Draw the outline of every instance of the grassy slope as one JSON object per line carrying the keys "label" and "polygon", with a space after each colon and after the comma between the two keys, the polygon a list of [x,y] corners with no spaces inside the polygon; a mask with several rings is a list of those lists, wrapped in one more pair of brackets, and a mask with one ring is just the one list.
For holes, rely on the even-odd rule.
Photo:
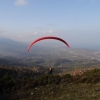
{"label": "grassy slope", "polygon": [[[14,69],[7,69],[6,67],[0,69],[1,73],[0,71],[0,100],[100,100],[100,69],[94,69],[87,72],[82,75],[78,76],[71,76],[68,74],[69,75],[60,76],[62,77],[55,75],[40,75],[32,79],[29,77],[31,77],[36,74],[28,74],[29,72],[29,70],[25,70],[25,72],[23,72],[22,71],[22,69],[21,69],[17,71],[19,72],[15,71],[15,67]],[[37,80],[37,84],[34,85],[34,81],[35,83]],[[24,76],[29,75],[25,78]],[[21,76],[22,73],[24,74]],[[48,82],[45,81],[49,80],[48,81]],[[9,76],[11,75],[12,77]],[[59,80],[60,77],[60,82]],[[21,77],[17,77],[19,76]],[[72,81],[71,79],[72,77]],[[37,85],[38,84],[40,85]]]}
{"label": "grassy slope", "polygon": [[27,89],[26,90],[22,89],[13,94],[13,95],[17,95],[15,96],[17,97],[21,100],[100,100],[100,83],[96,84],[84,84],[86,83],[82,84],[84,83],[78,84],[68,84],[64,83],[66,84],[54,85],[50,85],[38,87],[37,88]]}

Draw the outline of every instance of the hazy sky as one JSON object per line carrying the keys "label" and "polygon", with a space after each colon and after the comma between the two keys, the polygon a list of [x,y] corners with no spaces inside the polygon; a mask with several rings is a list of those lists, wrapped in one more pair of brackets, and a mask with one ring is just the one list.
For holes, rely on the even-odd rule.
{"label": "hazy sky", "polygon": [[42,36],[57,36],[62,38],[69,42],[71,44],[75,44],[73,43],[80,44],[90,44],[99,45],[100,41],[100,0],[0,0],[0,37],[2,37],[14,39],[20,41],[25,41],[25,42],[34,40],[35,39]]}

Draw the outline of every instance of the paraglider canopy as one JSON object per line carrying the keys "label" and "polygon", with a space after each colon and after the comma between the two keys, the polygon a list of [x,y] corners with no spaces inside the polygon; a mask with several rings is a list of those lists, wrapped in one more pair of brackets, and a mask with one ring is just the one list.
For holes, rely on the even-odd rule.
{"label": "paraglider canopy", "polygon": [[37,42],[42,40],[49,39],[53,39],[58,40],[62,42],[68,46],[69,48],[69,44],[64,40],[58,37],[50,36],[45,36],[47,37],[42,37],[37,39],[31,43],[28,47],[28,51],[29,53],[30,49],[32,46],[33,45]]}

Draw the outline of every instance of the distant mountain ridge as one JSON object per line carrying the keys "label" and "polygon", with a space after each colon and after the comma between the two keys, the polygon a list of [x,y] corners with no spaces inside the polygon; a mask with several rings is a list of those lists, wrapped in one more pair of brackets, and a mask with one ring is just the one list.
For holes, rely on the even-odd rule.
{"label": "distant mountain ridge", "polygon": [[10,39],[4,38],[0,38],[0,46],[3,45],[9,46],[10,45],[16,46],[17,45],[22,45],[20,46],[27,44],[27,43],[15,41]]}
{"label": "distant mountain ridge", "polygon": [[[28,45],[28,43],[20,42],[9,39],[5,38],[0,38],[0,45],[1,47],[5,46],[6,48],[10,48],[8,47],[13,48],[19,47],[26,46]],[[1,49],[1,48],[0,47],[0,49]]]}

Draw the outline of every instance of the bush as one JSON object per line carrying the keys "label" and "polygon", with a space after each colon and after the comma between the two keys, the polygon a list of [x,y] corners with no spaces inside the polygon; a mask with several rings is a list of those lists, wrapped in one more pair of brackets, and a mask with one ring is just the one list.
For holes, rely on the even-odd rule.
{"label": "bush", "polygon": [[69,83],[72,82],[72,76],[70,74],[66,74],[61,77],[61,82],[65,82]]}

